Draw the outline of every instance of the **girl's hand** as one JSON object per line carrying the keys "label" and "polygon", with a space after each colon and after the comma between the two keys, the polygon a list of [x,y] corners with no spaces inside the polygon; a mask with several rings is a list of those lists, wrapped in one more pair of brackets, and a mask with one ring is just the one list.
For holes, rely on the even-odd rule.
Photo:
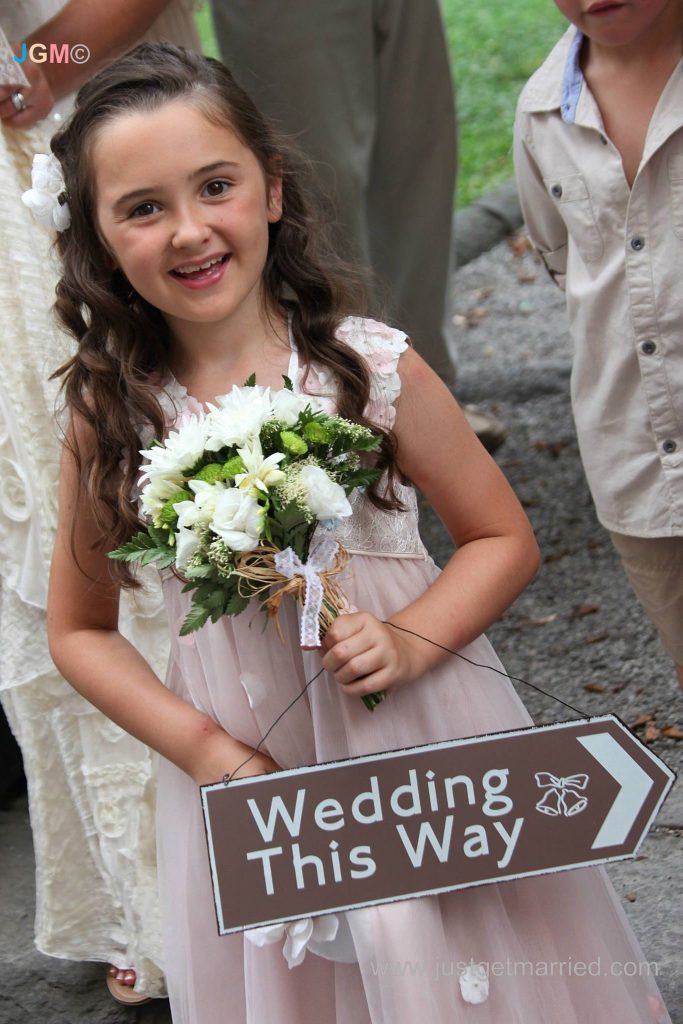
{"label": "girl's hand", "polygon": [[325,670],[333,674],[337,683],[351,696],[357,697],[388,690],[412,681],[419,677],[424,669],[417,640],[396,630],[368,612],[356,612],[339,616],[333,623],[326,634],[322,645],[325,653],[321,662]]}

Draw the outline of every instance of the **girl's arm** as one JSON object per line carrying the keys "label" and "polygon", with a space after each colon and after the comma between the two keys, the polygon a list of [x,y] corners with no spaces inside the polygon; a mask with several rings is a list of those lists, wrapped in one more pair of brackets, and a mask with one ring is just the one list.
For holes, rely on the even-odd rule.
{"label": "girl's arm", "polygon": [[[82,695],[125,730],[179,766],[199,784],[214,782],[231,772],[254,751],[232,738],[213,720],[167,690],[138,651],[117,631],[119,587],[111,580],[106,552],[97,543],[98,533],[79,484],[77,469],[71,452],[65,446],[60,477],[60,515],[51,571],[48,604],[48,635],[51,655],[59,671]],[[238,775],[250,775],[277,770],[277,764],[259,752]],[[78,427],[81,450],[88,439],[87,428]]]}
{"label": "girl's arm", "polygon": [[[438,578],[421,596],[389,620],[455,651],[463,647],[487,629],[515,599],[534,576],[539,564],[538,548],[530,524],[507,481],[469,427],[462,412],[444,384],[414,350],[408,349],[401,357],[399,368],[402,383],[395,426],[401,470],[423,493],[445,525],[458,548]],[[373,616],[363,612],[342,616],[334,622],[325,639],[326,653],[322,663],[350,693],[358,696],[412,681],[449,655],[431,644],[383,624]]]}

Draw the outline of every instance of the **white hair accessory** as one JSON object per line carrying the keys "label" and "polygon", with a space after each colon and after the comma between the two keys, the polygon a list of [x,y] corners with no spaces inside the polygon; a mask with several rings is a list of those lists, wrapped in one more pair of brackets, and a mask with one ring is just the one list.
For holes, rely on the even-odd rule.
{"label": "white hair accessory", "polygon": [[34,154],[32,166],[32,188],[22,194],[22,202],[28,207],[39,222],[47,227],[61,232],[70,226],[71,219],[69,207],[65,195],[65,184],[60,161],[52,154]]}

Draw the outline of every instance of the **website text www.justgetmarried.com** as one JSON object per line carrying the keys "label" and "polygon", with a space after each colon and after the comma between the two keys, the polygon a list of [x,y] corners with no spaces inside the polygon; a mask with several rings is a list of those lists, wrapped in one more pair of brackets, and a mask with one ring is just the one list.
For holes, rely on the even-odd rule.
{"label": "website text www.justgetmarried.com", "polygon": [[660,975],[658,962],[612,961],[604,962],[599,958],[589,961],[571,959],[559,961],[492,961],[414,960],[371,961],[372,974],[379,977],[459,977],[470,968],[477,968],[488,977],[517,977],[552,978],[574,976],[648,977]]}

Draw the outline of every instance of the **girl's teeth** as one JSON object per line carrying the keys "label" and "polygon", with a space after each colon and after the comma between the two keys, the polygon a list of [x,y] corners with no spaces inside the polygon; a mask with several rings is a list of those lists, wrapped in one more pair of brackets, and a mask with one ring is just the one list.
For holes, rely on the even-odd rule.
{"label": "girl's teeth", "polygon": [[223,257],[219,257],[197,266],[193,267],[176,268],[176,273],[188,274],[195,273],[202,270],[207,269],[216,264],[222,261]]}

